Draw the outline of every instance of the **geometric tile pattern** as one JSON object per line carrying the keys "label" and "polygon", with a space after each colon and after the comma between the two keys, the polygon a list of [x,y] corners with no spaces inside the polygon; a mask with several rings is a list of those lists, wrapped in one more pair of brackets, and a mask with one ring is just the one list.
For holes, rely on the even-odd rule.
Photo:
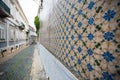
{"label": "geometric tile pattern", "polygon": [[40,35],[41,39],[41,43],[49,50],[76,76],[81,80],[119,80],[120,78],[120,1],[118,0],[68,0],[58,0],[58,4],[54,7],[52,12],[49,16],[48,24],[42,28],[41,27]]}

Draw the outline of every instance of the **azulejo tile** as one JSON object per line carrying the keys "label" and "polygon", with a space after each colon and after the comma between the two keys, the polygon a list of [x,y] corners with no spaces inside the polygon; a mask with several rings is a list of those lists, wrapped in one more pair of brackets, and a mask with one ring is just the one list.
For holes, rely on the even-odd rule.
{"label": "azulejo tile", "polygon": [[81,63],[81,62],[80,58],[78,58],[77,63],[79,66]]}
{"label": "azulejo tile", "polygon": [[[82,66],[81,64],[82,69],[81,72],[81,76],[85,78],[85,80],[88,76],[89,78],[89,71],[87,67],[87,64],[83,64],[86,62],[83,62]],[[89,64],[89,63],[88,62],[88,64]]]}
{"label": "azulejo tile", "polygon": [[87,64],[87,68],[89,71],[93,71],[93,68],[91,64],[89,63]]}
{"label": "azulejo tile", "polygon": [[104,35],[104,40],[109,41],[115,40],[114,39],[114,35],[115,36],[113,32],[107,31],[109,32],[105,32]]}
{"label": "azulejo tile", "polygon": [[78,12],[78,16],[82,15],[82,9],[79,9]]}
{"label": "azulejo tile", "polygon": [[99,43],[99,42],[103,41],[103,36],[102,35],[100,36],[95,36],[94,38],[95,42]]}
{"label": "azulejo tile", "polygon": [[[96,80],[94,79],[99,80],[102,76],[101,75],[101,71],[93,70],[94,71],[90,72],[90,80]],[[93,68],[95,69],[99,69],[100,70],[98,67]],[[92,76],[92,74],[93,74],[93,75]]]}
{"label": "azulejo tile", "polygon": [[[112,53],[116,52],[117,53],[116,50],[120,51],[119,50],[119,45],[118,47],[119,44],[114,43],[110,42],[108,43],[109,45],[108,50],[112,52]],[[117,55],[118,54],[116,54],[116,55]]]}
{"label": "azulejo tile", "polygon": [[93,49],[95,47],[95,43],[93,42],[87,42],[86,44],[86,48],[89,49]]}
{"label": "azulejo tile", "polygon": [[81,15],[80,18],[81,16],[80,21],[78,18],[79,23],[81,20],[82,24],[82,27],[86,27],[88,22],[88,21],[89,20],[85,19],[82,20],[83,17]]}
{"label": "azulejo tile", "polygon": [[[45,46],[51,50],[52,52],[52,50],[56,51],[52,53],[54,53],[60,58],[62,58],[59,60],[65,60],[64,63],[73,70],[76,74],[80,73],[80,80],[83,79],[90,80],[109,79],[113,79],[117,80],[119,75],[120,70],[119,66],[120,62],[119,60],[120,50],[120,23],[119,16],[120,18],[119,11],[119,7],[120,2],[116,0],[111,0],[107,1],[103,0],[102,1],[96,0],[93,1],[89,0],[71,0],[65,1],[67,2],[61,0],[59,5],[59,9],[55,7],[54,11],[56,11],[57,15],[49,17],[53,20],[49,21],[51,22],[51,30],[55,31],[55,33],[51,32],[49,33],[51,34],[50,39],[46,38],[49,37],[48,32],[43,32],[47,34],[43,35],[46,37],[42,41],[43,44],[48,45],[50,44],[50,48],[47,46]],[[75,25],[72,28],[71,25]],[[50,41],[52,43],[49,43],[49,39]],[[52,28],[54,28],[55,25],[55,30]],[[56,48],[57,49],[52,49],[52,48]],[[52,24],[56,22],[56,24]],[[51,38],[55,38],[55,40],[53,39]],[[55,46],[53,45],[55,42]],[[80,64],[79,66],[77,65]]]}
{"label": "azulejo tile", "polygon": [[104,14],[103,18],[107,21],[109,21],[115,17],[116,13],[114,10],[109,10]]}
{"label": "azulejo tile", "polygon": [[88,7],[87,0],[85,1],[83,1],[84,6],[83,4],[82,8],[83,10],[87,9],[85,10],[88,11]]}
{"label": "azulejo tile", "polygon": [[120,30],[117,30],[115,34],[115,40],[118,42],[120,42]]}
{"label": "azulejo tile", "polygon": [[109,29],[110,27],[110,31],[112,31],[116,29],[117,29],[118,26],[117,19],[115,23],[115,20],[114,22],[110,22]]}
{"label": "azulejo tile", "polygon": [[89,10],[87,13],[87,17],[90,18],[94,16],[96,16],[96,10],[94,8],[93,10]]}
{"label": "azulejo tile", "polygon": [[93,33],[88,33],[86,37],[87,37],[87,42],[94,42],[94,37],[95,37]]}
{"label": "azulejo tile", "polygon": [[103,59],[107,62],[111,62],[115,60],[115,58],[113,54],[109,51],[107,51],[102,54]]}

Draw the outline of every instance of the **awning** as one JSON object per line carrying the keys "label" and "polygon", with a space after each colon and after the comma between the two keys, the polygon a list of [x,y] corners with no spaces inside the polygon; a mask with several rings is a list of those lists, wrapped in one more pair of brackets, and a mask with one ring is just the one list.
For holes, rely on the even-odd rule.
{"label": "awning", "polygon": [[38,35],[34,32],[30,31],[30,36],[36,36]]}
{"label": "awning", "polygon": [[22,22],[20,22],[19,25],[18,25],[21,30],[24,30],[25,28],[25,24]]}
{"label": "awning", "polygon": [[11,23],[17,26],[19,25],[15,20],[11,18],[7,18]]}
{"label": "awning", "polygon": [[0,1],[0,17],[5,18],[6,17],[10,17],[10,8],[1,0]]}

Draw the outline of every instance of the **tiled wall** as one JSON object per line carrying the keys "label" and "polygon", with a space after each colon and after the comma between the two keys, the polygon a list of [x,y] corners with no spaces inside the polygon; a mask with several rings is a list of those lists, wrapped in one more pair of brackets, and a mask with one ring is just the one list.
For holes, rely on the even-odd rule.
{"label": "tiled wall", "polygon": [[[41,43],[47,48],[67,66],[71,71],[75,75],[79,78],[79,80],[85,79],[86,80],[120,80],[120,1],[118,0],[57,0],[59,1],[57,5],[53,8],[53,12],[49,15],[48,25],[41,28]],[[46,27],[46,29],[42,29]]]}

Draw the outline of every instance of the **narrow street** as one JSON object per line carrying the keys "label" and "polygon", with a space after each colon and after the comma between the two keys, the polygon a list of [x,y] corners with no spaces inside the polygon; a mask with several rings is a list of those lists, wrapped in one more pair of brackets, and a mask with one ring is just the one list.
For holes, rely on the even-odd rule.
{"label": "narrow street", "polygon": [[0,80],[120,80],[120,0],[0,0]]}
{"label": "narrow street", "polygon": [[28,47],[24,49],[17,53],[14,57],[9,60],[5,62],[0,64],[0,80],[47,80],[48,77],[49,79],[50,80],[78,80],[68,69],[53,56],[45,47],[40,44],[36,45],[31,45]]}
{"label": "narrow street", "polygon": [[37,45],[35,45],[35,48],[33,56],[33,61],[31,71],[31,75],[30,73],[31,77],[31,80],[47,80],[47,78],[45,72],[44,67],[39,54],[38,51]]}
{"label": "narrow street", "polygon": [[11,59],[6,62],[3,62],[5,63],[0,64],[0,80],[30,80],[30,76],[32,61],[32,59],[34,51],[34,45],[32,45],[30,46],[25,49],[21,51]]}

